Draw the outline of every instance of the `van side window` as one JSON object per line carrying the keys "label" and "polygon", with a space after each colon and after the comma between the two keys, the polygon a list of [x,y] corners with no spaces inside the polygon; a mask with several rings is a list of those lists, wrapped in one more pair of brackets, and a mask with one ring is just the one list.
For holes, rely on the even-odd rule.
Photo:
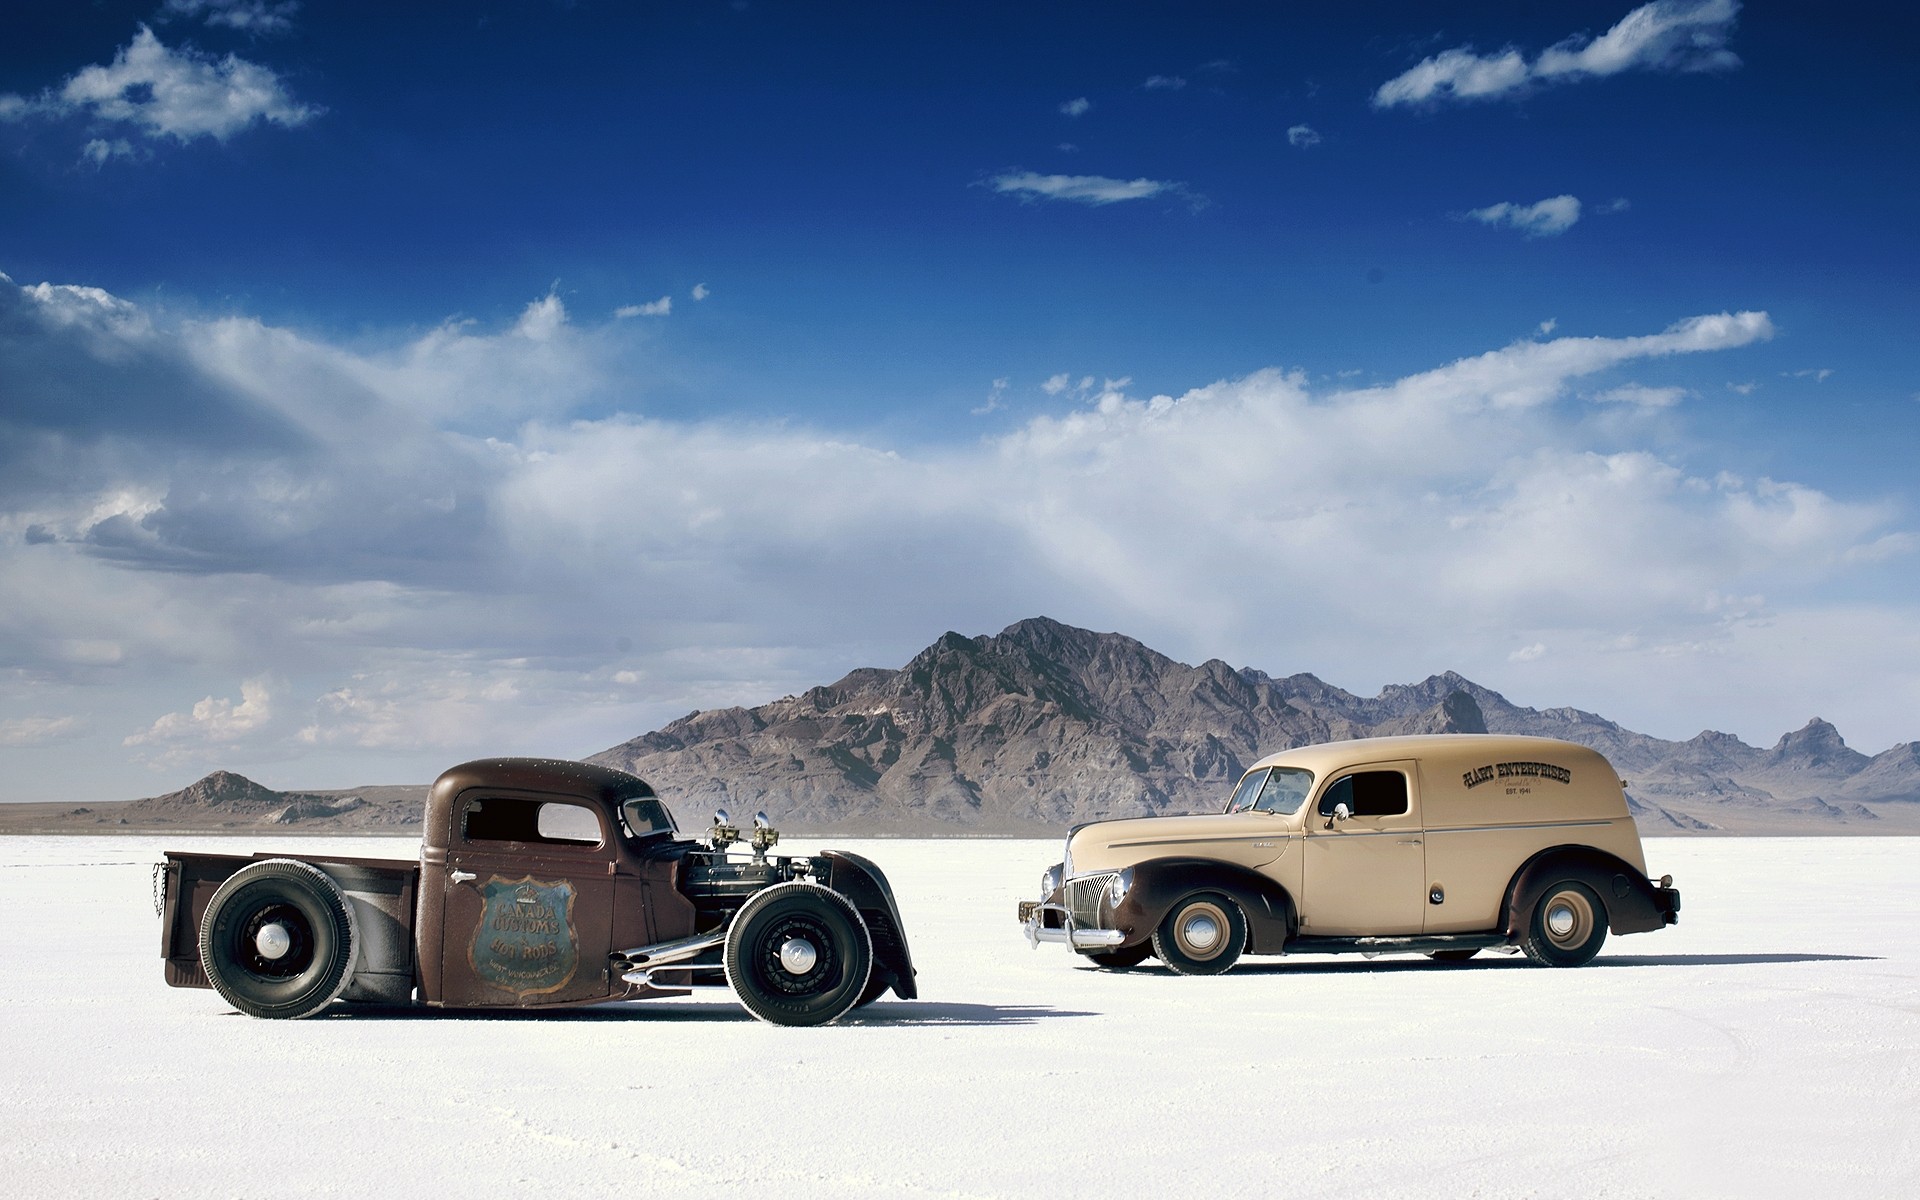
{"label": "van side window", "polygon": [[464,817],[464,836],[469,841],[506,841],[540,844],[594,846],[602,841],[599,817],[592,809],[579,805],[504,797],[489,797],[468,802]]}
{"label": "van side window", "polygon": [[1319,815],[1331,816],[1337,804],[1346,803],[1353,816],[1392,816],[1405,814],[1410,810],[1406,777],[1398,771],[1356,772],[1337,781],[1324,794],[1318,808]]}

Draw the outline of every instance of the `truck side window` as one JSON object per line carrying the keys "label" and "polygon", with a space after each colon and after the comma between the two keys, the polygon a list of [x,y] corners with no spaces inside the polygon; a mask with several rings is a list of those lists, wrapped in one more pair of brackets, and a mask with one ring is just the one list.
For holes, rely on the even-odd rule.
{"label": "truck side window", "polygon": [[1406,814],[1409,810],[1407,778],[1398,771],[1356,772],[1337,781],[1323,794],[1317,811],[1324,816],[1331,816],[1337,804],[1346,803],[1353,816],[1392,816]]}
{"label": "truck side window", "polygon": [[468,802],[464,822],[464,837],[469,841],[506,841],[526,843],[592,846],[601,842],[600,822],[596,812],[584,806],[505,797],[490,797]]}

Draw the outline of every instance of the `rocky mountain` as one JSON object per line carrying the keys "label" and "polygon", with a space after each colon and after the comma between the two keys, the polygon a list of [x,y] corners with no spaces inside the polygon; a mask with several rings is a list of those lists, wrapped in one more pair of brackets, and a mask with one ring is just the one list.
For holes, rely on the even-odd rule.
{"label": "rocky mountain", "polygon": [[1634,807],[1646,832],[1857,832],[1878,827],[1889,804],[1900,827],[1920,829],[1920,749],[1909,743],[1871,759],[1846,747],[1837,730],[1817,718],[1767,751],[1710,731],[1684,743],[1654,739],[1577,708],[1525,709],[1451,671],[1365,699],[1306,674],[1278,678],[1216,660],[1189,667],[1119,634],[1099,634],[1035,617],[988,637],[947,633],[899,670],[860,669],[833,684],[759,706],[696,712],[590,758],[648,777],[691,825],[720,805],[739,815],[761,809],[796,828],[887,833],[1054,833],[1075,822],[1114,816],[1212,810],[1244,767],[1268,752],[1316,741],[1410,733],[1506,732],[1563,738],[1596,747],[1628,778]]}

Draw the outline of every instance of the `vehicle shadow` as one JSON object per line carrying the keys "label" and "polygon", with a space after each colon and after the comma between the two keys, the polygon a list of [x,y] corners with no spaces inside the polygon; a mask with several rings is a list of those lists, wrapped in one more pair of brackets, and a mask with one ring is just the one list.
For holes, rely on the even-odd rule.
{"label": "vehicle shadow", "polygon": [[[1492,955],[1455,963],[1436,962],[1420,957],[1354,961],[1298,960],[1240,962],[1230,969],[1233,975],[1387,973],[1406,971],[1464,971],[1532,968],[1533,964],[1522,955]],[[1780,953],[1632,955],[1595,957],[1585,968],[1691,966],[1725,966],[1858,961],[1883,961],[1879,956],[1815,953]],[[1156,973],[1169,976],[1173,973],[1154,963],[1132,969],[1137,973]]]}
{"label": "vehicle shadow", "polygon": [[[421,1006],[337,1003],[309,1020],[390,1021],[427,1020],[438,1022],[511,1021],[574,1022],[717,1022],[754,1023],[755,1018],[737,1003],[669,1001],[617,1002],[588,1007],[557,1009],[438,1009]],[[973,1003],[881,1000],[842,1019],[839,1025],[964,1027],[1032,1024],[1048,1018],[1097,1016],[1092,1012],[1052,1008],[1045,1005],[1000,1005]]]}

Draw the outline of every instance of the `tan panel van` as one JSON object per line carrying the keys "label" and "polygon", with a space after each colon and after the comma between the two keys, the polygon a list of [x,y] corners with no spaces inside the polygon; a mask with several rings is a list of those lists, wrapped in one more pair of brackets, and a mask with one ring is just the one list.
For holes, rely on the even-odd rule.
{"label": "tan panel van", "polygon": [[1031,942],[1061,941],[1102,967],[1125,968],[1155,956],[1179,974],[1214,974],[1229,968],[1243,954],[1420,952],[1442,961],[1463,961],[1485,948],[1516,948],[1543,965],[1574,966],[1591,960],[1608,935],[1655,930],[1676,922],[1681,900],[1668,875],[1651,881],[1620,779],[1599,752],[1562,740],[1494,735],[1438,735],[1354,740],[1296,748],[1263,758],[1242,776],[1221,813],[1095,822],[1070,831],[1063,861],[1045,872],[1039,900],[1021,902],[1018,915]]}

